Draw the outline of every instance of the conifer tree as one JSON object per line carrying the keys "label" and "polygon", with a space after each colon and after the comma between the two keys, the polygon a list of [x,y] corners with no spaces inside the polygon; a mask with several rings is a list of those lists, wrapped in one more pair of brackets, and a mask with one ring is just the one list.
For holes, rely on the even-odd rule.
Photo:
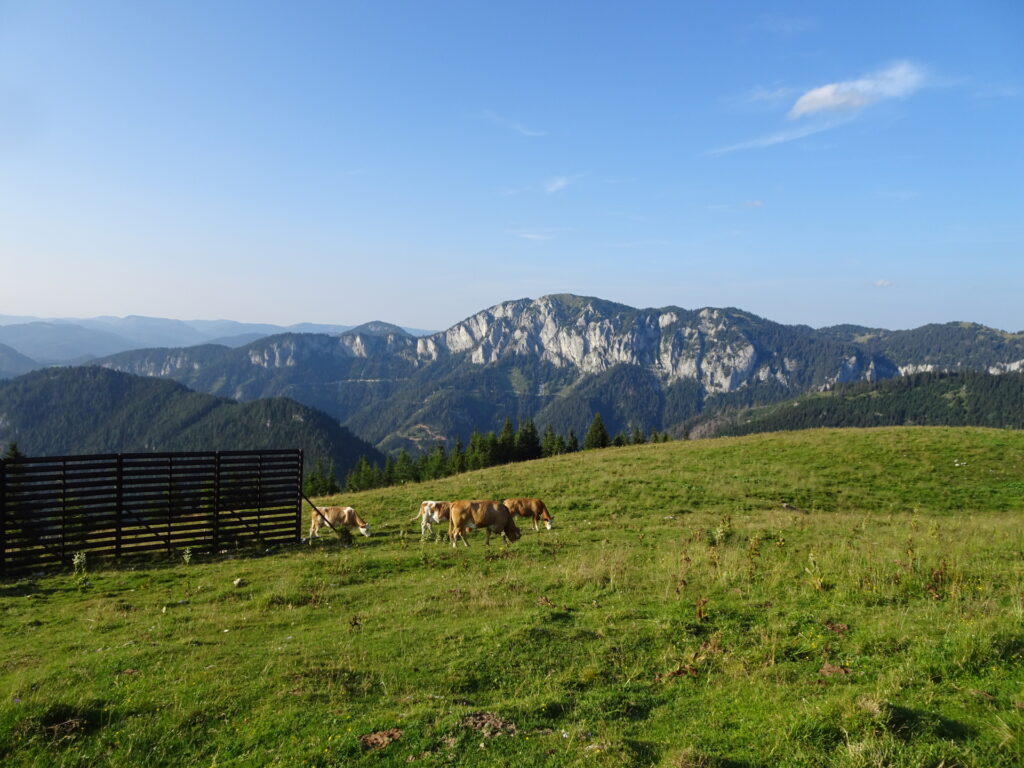
{"label": "conifer tree", "polygon": [[489,465],[489,453],[484,436],[475,430],[471,435],[469,445],[466,452],[466,466],[468,470],[473,470],[485,468]]}
{"label": "conifer tree", "polygon": [[515,436],[514,449],[514,458],[518,461],[527,461],[542,457],[542,447],[536,426],[532,420],[528,420],[520,424]]}
{"label": "conifer tree", "polygon": [[421,479],[425,480],[430,479],[437,479],[443,477],[447,474],[448,457],[443,442],[438,442],[432,451],[422,457],[421,469],[419,474]]}
{"label": "conifer tree", "polygon": [[452,475],[464,472],[467,468],[465,451],[462,443],[460,439],[456,439],[455,445],[449,455],[448,460],[448,474]]}
{"label": "conifer tree", "polygon": [[570,430],[568,439],[566,443],[566,451],[564,452],[571,453],[578,452],[580,449],[580,445],[574,430]]}
{"label": "conifer tree", "polygon": [[496,440],[495,450],[492,456],[492,463],[497,465],[509,463],[515,459],[515,435],[510,418],[506,417],[503,427]]}
{"label": "conifer tree", "polygon": [[333,462],[328,465],[327,471],[324,477],[324,491],[322,495],[335,494],[341,492],[341,487],[337,479],[334,465]]}
{"label": "conifer tree", "polygon": [[394,467],[394,480],[395,484],[399,484],[407,482],[414,482],[417,480],[415,466],[410,456],[403,447],[395,460]]}
{"label": "conifer tree", "polygon": [[25,456],[19,449],[16,441],[12,441],[7,446],[2,457],[4,459],[16,459],[25,458]]}
{"label": "conifer tree", "polygon": [[607,447],[612,443],[599,412],[596,412],[594,417],[584,439],[583,446],[585,450]]}
{"label": "conifer tree", "polygon": [[646,441],[643,432],[639,427],[634,427],[632,434],[632,444],[637,445],[644,444]]}
{"label": "conifer tree", "polygon": [[556,434],[552,426],[549,423],[545,428],[541,442],[541,456],[546,457],[556,455]]}

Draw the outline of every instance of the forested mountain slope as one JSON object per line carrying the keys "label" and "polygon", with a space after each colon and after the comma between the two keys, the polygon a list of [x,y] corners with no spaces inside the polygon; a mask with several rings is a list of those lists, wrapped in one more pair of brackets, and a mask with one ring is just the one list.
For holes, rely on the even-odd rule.
{"label": "forested mountain slope", "polygon": [[1001,375],[966,371],[915,374],[879,382],[860,382],[837,386],[834,390],[803,395],[793,400],[771,405],[726,412],[698,420],[691,425],[690,435],[696,438],[824,427],[933,426],[973,426],[1024,429],[1024,374],[1012,373]]}
{"label": "forested mountain slope", "polygon": [[282,448],[304,448],[309,469],[317,458],[332,462],[342,478],[362,454],[379,462],[383,457],[371,446],[349,432],[328,415],[285,398],[262,399],[240,404],[203,393],[196,393],[175,382],[150,379],[92,366],[45,369],[0,383],[0,444],[14,442],[27,455],[50,455],[158,451],[239,450]]}

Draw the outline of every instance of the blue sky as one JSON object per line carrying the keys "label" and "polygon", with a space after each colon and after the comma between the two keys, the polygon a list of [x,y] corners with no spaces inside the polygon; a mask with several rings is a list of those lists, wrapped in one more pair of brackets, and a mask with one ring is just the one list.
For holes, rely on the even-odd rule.
{"label": "blue sky", "polygon": [[637,306],[736,306],[781,322],[820,326],[845,322],[894,328],[965,319],[1013,331],[1024,329],[1024,9],[1020,2],[782,3],[740,2],[198,2],[0,2],[0,313],[46,316],[142,315],[287,323],[306,321],[352,324],[377,319],[423,328],[443,328],[501,300],[561,292],[593,295]]}

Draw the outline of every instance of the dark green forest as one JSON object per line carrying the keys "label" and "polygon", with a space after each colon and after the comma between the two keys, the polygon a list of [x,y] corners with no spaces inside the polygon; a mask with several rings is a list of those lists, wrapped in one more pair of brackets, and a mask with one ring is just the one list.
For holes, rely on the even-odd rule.
{"label": "dark green forest", "polygon": [[691,422],[690,433],[702,436],[722,436],[825,427],[932,426],[974,426],[1019,429],[1024,428],[1024,373],[1011,373],[998,375],[976,372],[933,372],[923,373],[875,382],[862,382],[840,385],[829,391],[814,393],[773,405],[740,410],[725,410],[712,418]]}
{"label": "dark green forest", "polygon": [[134,376],[98,367],[65,367],[40,370],[0,384],[0,444],[15,442],[23,453],[33,456],[160,451],[249,450],[279,448],[303,448],[308,469],[318,460],[342,477],[353,468],[361,455],[381,464],[385,458],[368,443],[356,437],[327,414],[282,397],[240,403],[192,391],[173,381]]}

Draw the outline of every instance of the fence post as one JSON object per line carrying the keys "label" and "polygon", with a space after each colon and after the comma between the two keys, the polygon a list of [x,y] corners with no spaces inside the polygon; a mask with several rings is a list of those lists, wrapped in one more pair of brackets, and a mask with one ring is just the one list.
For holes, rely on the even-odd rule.
{"label": "fence post", "polygon": [[122,553],[123,529],[124,474],[123,455],[118,453],[116,465],[116,490],[115,495],[116,501],[115,520],[116,531],[115,548],[115,559],[120,561]]}
{"label": "fence post", "polygon": [[0,573],[4,572],[6,564],[7,526],[6,491],[7,483],[6,479],[7,473],[7,461],[0,458]]}
{"label": "fence post", "polygon": [[221,455],[221,451],[216,451],[214,459],[214,503],[212,533],[212,554],[216,554],[219,550],[219,524],[221,504],[220,481],[221,469],[220,465]]}
{"label": "fence post", "polygon": [[301,541],[302,535],[302,500],[304,465],[304,450],[299,448],[297,470],[298,475],[297,479],[296,506],[296,542]]}
{"label": "fence post", "polygon": [[263,495],[262,481],[263,479],[262,454],[257,455],[257,508],[256,531],[256,537],[257,541],[261,546],[263,543],[261,535],[262,511],[264,498]]}
{"label": "fence post", "polygon": [[61,461],[62,470],[61,479],[61,535],[60,560],[62,565],[67,562],[67,502],[67,461],[65,456]]}

